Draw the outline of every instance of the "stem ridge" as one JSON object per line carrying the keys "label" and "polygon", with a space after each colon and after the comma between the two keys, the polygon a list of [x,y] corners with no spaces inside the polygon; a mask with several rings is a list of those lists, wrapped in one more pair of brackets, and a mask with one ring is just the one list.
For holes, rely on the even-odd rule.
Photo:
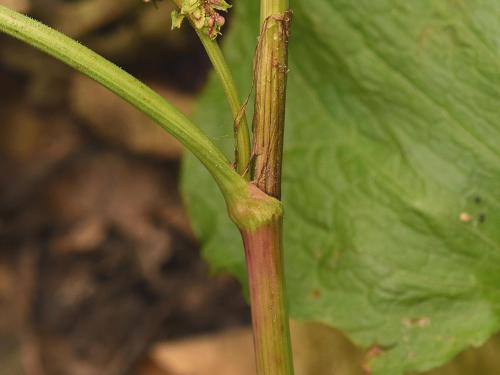
{"label": "stem ridge", "polygon": [[285,116],[286,90],[288,67],[288,48],[289,30],[292,17],[292,12],[288,10],[279,14],[272,14],[265,18],[262,24],[254,66],[254,78],[256,94],[253,124],[253,155],[254,153],[253,179],[258,187],[269,195],[279,199],[281,195],[281,180],[282,156]]}

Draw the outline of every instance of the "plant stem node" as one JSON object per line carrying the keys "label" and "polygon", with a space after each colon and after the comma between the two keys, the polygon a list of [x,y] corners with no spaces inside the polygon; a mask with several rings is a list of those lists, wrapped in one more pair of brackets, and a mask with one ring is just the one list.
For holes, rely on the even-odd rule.
{"label": "plant stem node", "polygon": [[228,205],[229,209],[229,215],[233,221],[241,231],[254,231],[263,226],[282,217],[283,213],[283,207],[281,202],[277,199],[265,193],[252,182],[246,183],[246,189],[240,194]]}

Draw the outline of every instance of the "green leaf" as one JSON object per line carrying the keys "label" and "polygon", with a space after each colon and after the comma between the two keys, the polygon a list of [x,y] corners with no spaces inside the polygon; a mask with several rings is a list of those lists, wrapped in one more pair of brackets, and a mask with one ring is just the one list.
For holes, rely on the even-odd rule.
{"label": "green leaf", "polygon": [[[500,25],[498,0],[418,0],[292,0],[294,15],[290,48],[288,109],[284,156],[285,254],[291,313],[294,318],[320,321],[344,330],[359,346],[380,346],[384,351],[371,362],[374,374],[393,375],[425,370],[442,364],[470,345],[478,346],[500,328]],[[191,156],[185,160],[183,187],[194,226],[202,242],[205,254],[216,271],[229,270],[245,282],[243,253],[239,235],[226,216],[223,201],[206,172]],[[226,41],[225,48],[242,94],[250,92],[251,63],[258,31],[258,1],[238,1]],[[218,83],[213,78],[200,101],[197,119],[205,125],[215,140],[231,154],[231,119]]]}

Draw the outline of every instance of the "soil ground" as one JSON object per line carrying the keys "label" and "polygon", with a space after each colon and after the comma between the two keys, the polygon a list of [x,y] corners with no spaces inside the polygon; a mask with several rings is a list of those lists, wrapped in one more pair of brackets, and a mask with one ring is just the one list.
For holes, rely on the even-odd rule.
{"label": "soil ground", "polygon": [[[177,143],[159,130],[144,117],[94,84],[47,57],[2,35],[0,42],[0,364],[2,374],[55,375],[80,374],[113,375],[134,374],[155,343],[202,333],[213,332],[248,324],[249,313],[238,283],[229,276],[213,276],[200,256],[199,247],[191,230],[178,190],[181,149]],[[159,10],[136,1],[124,1],[123,10],[108,10],[103,1],[90,1],[99,12],[90,13],[80,21],[82,2],[38,1],[13,1],[33,15],[76,37],[148,83],[189,112],[194,98],[205,82],[209,65],[201,48],[188,28],[176,33],[169,33],[169,11],[164,3]]]}

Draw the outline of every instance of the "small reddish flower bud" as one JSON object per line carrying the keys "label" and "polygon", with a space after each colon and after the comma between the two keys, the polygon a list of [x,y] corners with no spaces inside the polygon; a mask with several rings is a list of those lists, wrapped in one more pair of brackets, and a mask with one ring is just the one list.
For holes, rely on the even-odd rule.
{"label": "small reddish flower bud", "polygon": [[225,23],[225,19],[222,15],[218,14],[216,19],[216,23],[220,26],[223,26]]}

